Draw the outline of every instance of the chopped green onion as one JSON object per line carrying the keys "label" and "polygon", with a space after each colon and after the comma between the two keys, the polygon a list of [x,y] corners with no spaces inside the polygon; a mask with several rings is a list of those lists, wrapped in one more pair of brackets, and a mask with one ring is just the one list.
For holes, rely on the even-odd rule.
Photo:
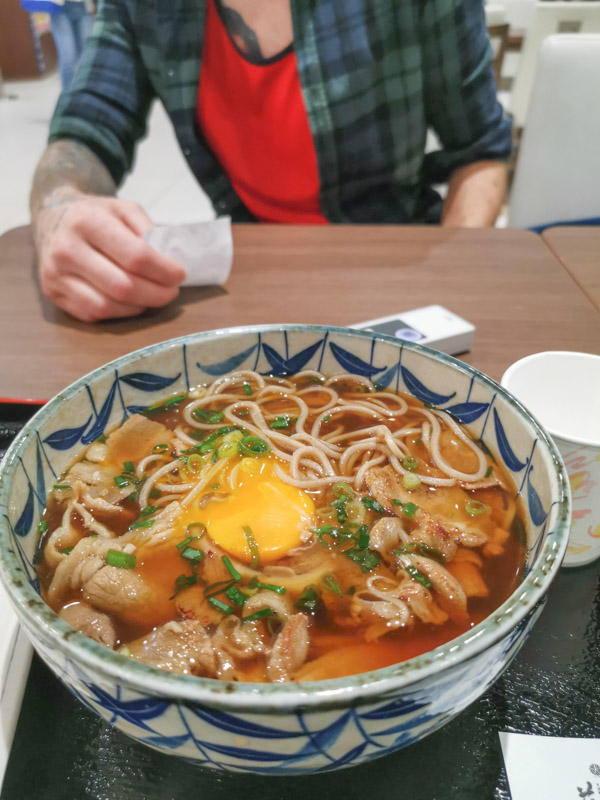
{"label": "chopped green onion", "polygon": [[285,594],[287,590],[284,586],[269,584],[264,584],[257,581],[255,585],[256,588],[271,591],[277,593],[281,595]]}
{"label": "chopped green onion", "polygon": [[424,402],[424,407],[428,409],[433,409],[437,408],[433,404],[428,402]]}
{"label": "chopped green onion", "polygon": [[130,481],[122,476],[121,475],[114,477],[114,481],[116,485],[120,488],[124,488],[124,487],[129,485]]}
{"label": "chopped green onion", "polygon": [[244,383],[243,388],[244,386],[244,391],[247,396],[251,396],[252,394],[252,388],[250,384],[248,383]]}
{"label": "chopped green onion", "polygon": [[106,436],[103,434],[102,434],[94,441],[101,444],[106,442]]}
{"label": "chopped green onion", "polygon": [[152,499],[156,499],[160,497],[161,495],[160,491],[157,489],[152,489],[149,493],[149,498]]}
{"label": "chopped green onion", "polygon": [[204,596],[207,598],[223,593],[227,589],[235,583],[231,580],[226,580],[224,581],[219,581],[209,585],[204,590]]}
{"label": "chopped green onion", "polygon": [[172,599],[178,594],[182,591],[196,584],[198,577],[196,574],[189,575],[181,574],[176,578],[175,583],[175,593],[168,599]]}
{"label": "chopped green onion", "polygon": [[123,645],[116,651],[120,654],[126,657],[130,657],[131,655],[131,651],[129,647],[125,645]]}
{"label": "chopped green onion", "polygon": [[71,547],[66,547],[68,548],[64,548],[59,551],[61,553],[67,555],[75,548]]}
{"label": "chopped green onion", "polygon": [[39,533],[43,533],[47,530],[48,526],[48,522],[46,520],[42,520],[39,524],[38,527],[38,531]]}
{"label": "chopped green onion", "polygon": [[352,585],[347,590],[346,594],[350,595],[350,596],[354,595],[356,591],[356,587]]}
{"label": "chopped green onion", "polygon": [[223,593],[227,596],[229,600],[239,607],[243,606],[248,598],[243,592],[234,585],[232,585]]}
{"label": "chopped green onion", "polygon": [[331,419],[331,417],[332,416],[328,415],[324,417],[323,418],[322,422],[324,423],[328,423]]}
{"label": "chopped green onion", "polygon": [[322,377],[312,376],[308,379],[312,382],[313,382],[321,384],[324,382],[324,378]]}
{"label": "chopped green onion", "polygon": [[134,473],[135,471],[134,465],[132,461],[128,461],[124,463],[124,473]]}
{"label": "chopped green onion", "polygon": [[181,394],[167,399],[161,406],[166,409],[187,399],[187,397],[185,394]]}
{"label": "chopped green onion", "polygon": [[290,426],[292,419],[286,415],[282,415],[276,417],[269,425],[269,427],[275,430],[282,429],[286,429]]}
{"label": "chopped green onion", "polygon": [[416,504],[409,502],[404,505],[403,512],[406,516],[410,518],[414,516],[418,510],[418,506]]}
{"label": "chopped green onion", "polygon": [[378,502],[369,497],[362,497],[361,501],[366,508],[378,512],[376,513],[384,514],[385,510]]}
{"label": "chopped green onion", "polygon": [[325,534],[323,533],[328,533],[334,530],[334,527],[331,525],[324,525],[322,526],[317,528],[313,530],[314,533],[318,535]]}
{"label": "chopped green onion", "polygon": [[417,475],[410,473],[404,473],[402,480],[403,484],[406,489],[411,490],[417,489],[421,484],[421,478]]}
{"label": "chopped green onion", "polygon": [[360,566],[363,572],[367,572],[377,568],[380,563],[380,558],[378,554],[371,550],[357,547],[350,550],[344,551],[344,555],[349,558]]}
{"label": "chopped green onion", "polygon": [[422,556],[430,558],[443,564],[446,560],[445,556],[439,549],[421,542],[412,541],[402,545],[396,550],[392,550],[392,554],[400,556],[405,555],[408,553],[416,553]]}
{"label": "chopped green onion", "polygon": [[432,582],[412,564],[407,564],[409,565],[404,566],[405,571],[416,581],[423,585],[425,587],[429,589],[433,586]]}
{"label": "chopped green onion", "polygon": [[273,616],[275,612],[270,607],[266,607],[246,617],[242,617],[242,623],[247,622],[253,621],[264,618]]}
{"label": "chopped green onion", "polygon": [[249,412],[248,409],[241,409],[237,411],[238,416],[247,416]]}
{"label": "chopped green onion", "polygon": [[310,585],[305,588],[303,593],[294,604],[294,607],[299,610],[311,613],[315,613],[322,604],[320,591],[313,585]]}
{"label": "chopped green onion", "polygon": [[418,459],[414,457],[410,456],[405,456],[402,461],[402,465],[407,471],[413,472],[417,469],[418,465]]}
{"label": "chopped green onion", "polygon": [[235,456],[238,452],[238,441],[225,441],[218,449],[218,456],[219,458]]}
{"label": "chopped green onion", "polygon": [[326,590],[331,592],[335,594],[339,597],[343,597],[343,592],[336,578],[332,575],[326,575],[321,579],[321,583]]}
{"label": "chopped green onion", "polygon": [[155,512],[159,510],[159,507],[151,505],[144,507],[139,514],[135,521],[141,520],[152,516]]}
{"label": "chopped green onion", "polygon": [[221,612],[226,615],[230,614],[234,612],[234,608],[231,606],[221,601],[214,597],[209,597],[208,601],[212,606]]}
{"label": "chopped green onion", "polygon": [[154,523],[154,520],[146,520],[144,521],[134,522],[129,526],[129,530],[133,530],[152,527]]}
{"label": "chopped green onion", "polygon": [[205,421],[210,424],[214,424],[223,420],[223,412],[219,410],[206,410],[197,408],[193,410],[192,416],[198,421]]}
{"label": "chopped green onion", "polygon": [[218,459],[219,455],[218,456],[218,451],[216,448],[213,452],[213,454],[211,459],[212,463],[216,463]]}
{"label": "chopped green onion", "polygon": [[402,501],[401,501],[397,499],[392,499],[392,503],[397,506],[401,506],[403,505]]}
{"label": "chopped green onion", "polygon": [[359,528],[358,535],[358,544],[359,548],[364,549],[368,547],[370,541],[370,537],[367,526],[364,525]]}
{"label": "chopped green onion", "polygon": [[336,498],[340,498],[341,496],[345,496],[349,499],[354,499],[354,491],[347,483],[343,482],[338,482],[332,485],[332,491]]}
{"label": "chopped green onion", "polygon": [[71,489],[71,486],[66,484],[55,484],[53,487],[54,490],[67,490]]}
{"label": "chopped green onion", "polygon": [[211,484],[210,487],[211,489],[216,491],[217,490],[220,488],[220,484],[218,483],[214,483],[216,484]]}
{"label": "chopped green onion", "polygon": [[488,478],[492,475],[493,469],[493,465],[489,465],[487,469],[485,475],[486,478]]}
{"label": "chopped green onion", "polygon": [[259,549],[251,529],[249,526],[243,526],[243,530],[251,557],[251,567],[256,568],[259,564],[260,560],[260,556]]}
{"label": "chopped green onion", "polygon": [[237,581],[241,580],[242,576],[241,575],[234,566],[229,558],[225,554],[221,557],[225,566],[234,579]]}
{"label": "chopped green onion", "polygon": [[182,550],[181,555],[184,559],[198,563],[204,558],[204,551],[197,549],[193,547],[186,547]]}
{"label": "chopped green onion", "polygon": [[193,541],[194,541],[194,537],[187,536],[183,541],[176,545],[177,550],[181,550],[186,547]]}
{"label": "chopped green onion", "polygon": [[421,445],[422,443],[422,439],[420,436],[415,442],[416,445]]}
{"label": "chopped green onion", "polygon": [[146,407],[141,413],[145,414],[169,408],[170,407],[187,399],[187,396],[184,394],[180,394],[172,397],[163,402],[156,403]]}
{"label": "chopped green onion", "polygon": [[239,449],[242,454],[252,456],[265,454],[269,452],[271,448],[268,442],[260,437],[252,436],[245,436],[239,443]]}
{"label": "chopped green onion", "polygon": [[155,454],[163,453],[169,449],[169,445],[165,443],[161,443],[156,445],[152,448],[152,453]]}
{"label": "chopped green onion", "polygon": [[128,553],[117,550],[109,549],[106,553],[105,560],[107,565],[120,568],[131,569],[135,567],[136,563],[136,556],[132,553]]}
{"label": "chopped green onion", "polygon": [[190,523],[186,526],[186,534],[190,535],[195,532],[194,538],[200,539],[206,534],[207,530],[206,526],[201,522],[194,521]]}
{"label": "chopped green onion", "polygon": [[196,474],[200,472],[204,465],[204,462],[200,455],[193,453],[185,458],[185,468],[190,472]]}
{"label": "chopped green onion", "polygon": [[478,516],[486,512],[488,508],[486,504],[480,501],[476,500],[470,500],[465,503],[465,511],[471,516]]}

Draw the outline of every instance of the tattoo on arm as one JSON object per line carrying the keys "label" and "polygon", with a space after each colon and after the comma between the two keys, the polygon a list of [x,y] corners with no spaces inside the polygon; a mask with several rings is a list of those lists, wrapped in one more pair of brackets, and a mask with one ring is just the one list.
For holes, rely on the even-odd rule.
{"label": "tattoo on arm", "polygon": [[227,6],[222,0],[218,0],[218,7],[222,17],[224,25],[233,39],[241,42],[240,48],[250,60],[257,62],[263,61],[264,59],[258,40],[254,32],[247,24],[239,12],[234,9]]}
{"label": "tattoo on arm", "polygon": [[30,208],[34,224],[39,212],[45,209],[67,203],[79,192],[100,195],[114,195],[116,190],[115,184],[107,169],[93,152],[83,145],[71,140],[59,140],[49,145],[38,164],[34,177],[30,199]]}

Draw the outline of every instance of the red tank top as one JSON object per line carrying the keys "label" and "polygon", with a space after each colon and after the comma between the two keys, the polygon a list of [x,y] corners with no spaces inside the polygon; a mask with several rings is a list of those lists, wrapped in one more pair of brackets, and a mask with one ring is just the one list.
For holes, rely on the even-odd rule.
{"label": "red tank top", "polygon": [[308,224],[327,224],[319,206],[319,178],[316,155],[301,92],[295,53],[291,49],[267,64],[256,65],[248,61],[235,47],[220,17],[214,0],[207,2],[207,13],[198,96],[197,119],[205,138],[229,177],[234,189],[247,208],[261,221]]}

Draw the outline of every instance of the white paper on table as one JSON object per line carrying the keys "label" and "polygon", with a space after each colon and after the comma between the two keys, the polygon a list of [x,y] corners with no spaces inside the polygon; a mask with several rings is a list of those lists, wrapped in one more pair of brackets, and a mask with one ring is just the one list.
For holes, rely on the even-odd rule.
{"label": "white paper on table", "polygon": [[11,748],[29,670],[32,652],[32,647],[20,627],[16,616],[2,587],[0,585],[0,785],[3,778]]}
{"label": "white paper on table", "polygon": [[148,230],[144,236],[145,241],[158,252],[181,263],[187,274],[181,286],[194,286],[223,285],[228,278],[231,270],[233,251],[230,217],[225,216],[212,221],[177,225],[158,225]]}
{"label": "white paper on table", "polygon": [[600,800],[600,739],[554,737],[500,732],[500,739],[512,800],[596,800]]}

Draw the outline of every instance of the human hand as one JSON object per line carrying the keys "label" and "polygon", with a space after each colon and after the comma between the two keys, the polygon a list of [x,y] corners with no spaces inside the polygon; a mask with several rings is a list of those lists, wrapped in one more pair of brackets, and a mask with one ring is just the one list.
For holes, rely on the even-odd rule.
{"label": "human hand", "polygon": [[35,217],[35,238],[41,287],[44,294],[58,306],[80,320],[89,322],[140,314],[145,308],[165,306],[178,295],[180,282],[185,278],[185,270],[179,263],[158,253],[143,240],[143,233],[154,225],[143,209],[135,203],[121,199],[86,194],[75,189],[66,187],[53,192]]}

